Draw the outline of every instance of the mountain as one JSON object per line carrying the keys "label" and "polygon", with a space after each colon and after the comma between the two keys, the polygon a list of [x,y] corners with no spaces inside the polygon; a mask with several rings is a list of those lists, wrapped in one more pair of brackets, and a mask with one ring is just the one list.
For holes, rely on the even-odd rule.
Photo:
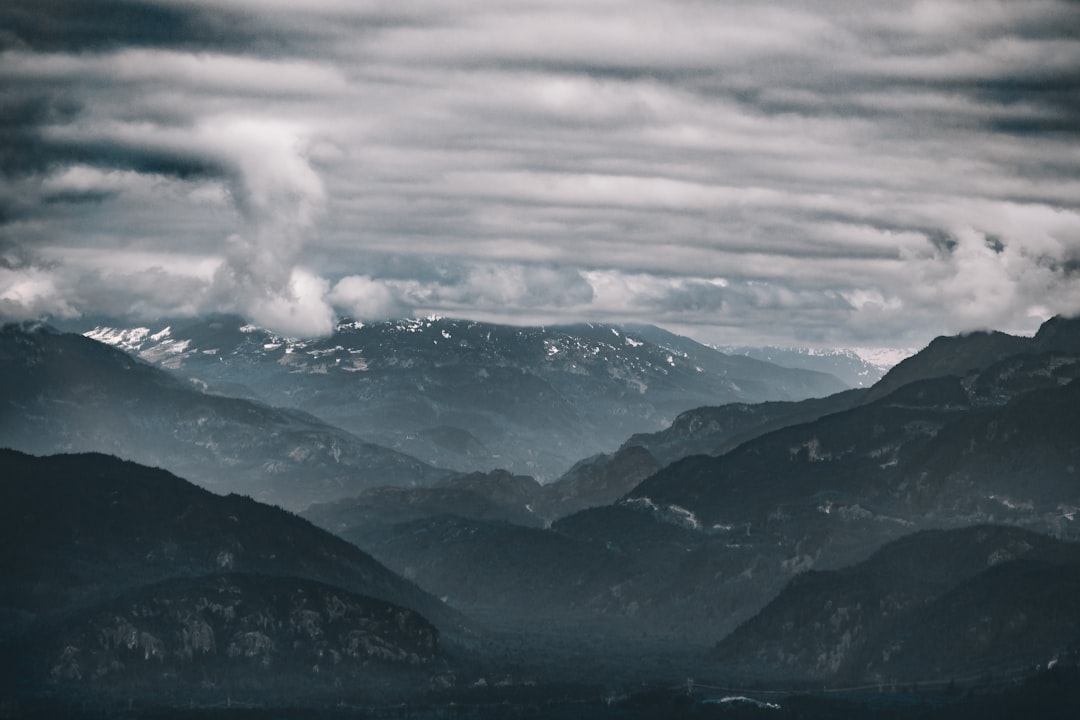
{"label": "mountain", "polygon": [[717,346],[720,351],[734,355],[743,355],[785,367],[812,370],[833,375],[849,386],[855,388],[866,388],[876,383],[890,369],[905,357],[914,354],[915,350],[902,350],[862,348],[850,349],[843,348],[835,349],[801,348],[766,346],[762,347],[742,346]]}
{"label": "mountain", "polygon": [[762,611],[718,644],[714,655],[721,662],[749,675],[855,684],[977,677],[988,672],[1023,672],[1080,649],[1080,608],[1073,600],[1080,589],[1080,546],[1012,527],[978,526],[960,529],[919,532],[887,544],[863,562],[844,569],[800,574]]}
{"label": "mountain", "polygon": [[[720,457],[690,457],[668,466],[639,485],[630,496],[638,501],[681,508],[707,527],[751,525],[763,532],[776,532],[798,543],[806,519],[839,523],[849,514],[878,516],[883,528],[908,523],[937,523],[1010,521],[1069,536],[1078,534],[1069,517],[1073,511],[1080,451],[1073,428],[1080,426],[1080,356],[1057,353],[1031,354],[1025,351],[964,374],[917,381],[901,387],[875,401],[763,435]],[[931,361],[941,353],[932,343]]]}
{"label": "mountain", "polygon": [[[519,623],[542,611],[548,626],[588,636],[590,623],[623,634],[652,632],[674,643],[692,643],[711,632],[719,639],[757,612],[797,574],[813,569],[834,569],[862,561],[882,545],[923,529],[1000,523],[1066,538],[1079,539],[1077,489],[1080,448],[1074,429],[1080,426],[1080,356],[1056,352],[1015,354],[963,375],[917,380],[871,403],[861,403],[860,393],[780,407],[721,408],[721,417],[736,418],[743,413],[783,427],[770,431],[748,424],[750,438],[720,456],[691,455],[652,473],[613,505],[594,507],[558,519],[547,528],[520,526],[507,514],[411,514],[367,534],[357,523],[341,533],[366,545],[378,559],[461,608]],[[808,421],[794,421],[804,411]]]}
{"label": "mountain", "polygon": [[441,670],[440,629],[460,633],[461,617],[354,546],[285,511],[237,495],[217,496],[166,472],[99,454],[36,457],[3,449],[0,453],[0,619],[0,646],[7,668],[21,668],[18,677],[32,689],[84,697],[105,694],[223,700],[224,693],[251,697],[305,687],[317,694],[337,681],[384,683],[405,672],[411,682]]}
{"label": "mountain", "polygon": [[635,434],[623,443],[623,449],[638,447],[644,448],[665,465],[696,454],[721,455],[746,441],[780,428],[812,421],[829,414],[849,409],[859,403],[866,391],[861,389],[854,389],[819,398],[796,401],[779,401],[756,403],[734,403],[717,407],[704,407],[692,409],[680,414],[670,426],[658,432]]}
{"label": "mountain", "polygon": [[902,385],[918,380],[949,375],[962,376],[972,371],[981,370],[1012,356],[1056,354],[1069,356],[1080,354],[1080,318],[1068,318],[1057,316],[1045,322],[1034,337],[1018,337],[995,331],[975,332],[956,336],[935,338],[926,348],[902,361],[890,370],[865,396],[865,401],[870,402],[886,395]]}
{"label": "mountain", "polygon": [[291,706],[299,699],[349,697],[350,702],[379,700],[388,689],[423,681],[440,659],[438,631],[416,612],[306,579],[226,573],[220,575],[173,579],[145,586],[74,615],[36,635],[28,657],[48,670],[48,687],[74,697],[111,697],[115,700],[152,699],[155,704],[216,704],[222,701]]}
{"label": "mountain", "polygon": [[165,467],[215,491],[246,493],[260,500],[299,509],[313,502],[350,496],[370,486],[428,484],[449,474],[411,457],[362,440],[300,411],[275,408],[258,402],[215,395],[107,345],[76,334],[61,333],[40,325],[7,325],[0,329],[0,445],[34,453],[97,451],[118,455],[149,465]]}
{"label": "mountain", "polygon": [[614,453],[597,455],[578,462],[557,480],[541,487],[533,504],[537,513],[550,521],[590,508],[608,505],[620,499],[642,481],[661,468],[661,463],[645,448],[638,446],[623,447]]}
{"label": "mountain", "polygon": [[368,439],[442,466],[477,472],[501,468],[550,482],[582,458],[612,449],[632,433],[661,429],[682,411],[705,404],[799,399],[833,393],[845,387],[838,379],[824,373],[789,369],[746,357],[727,355],[658,328],[587,324],[557,327],[517,327],[439,318],[374,323],[342,322],[328,339],[298,340],[280,337],[227,316],[181,321],[163,321],[142,329],[101,325],[87,330],[87,335],[139,355],[149,362],[185,373],[229,394],[247,393],[272,404],[299,408]]}
{"label": "mountain", "polygon": [[370,489],[355,497],[327,503],[312,504],[303,515],[316,524],[366,547],[379,541],[393,526],[410,521],[446,515],[472,520],[505,522],[526,527],[540,527],[584,509],[610,504],[623,496],[661,466],[644,448],[630,447],[611,454],[601,454],[579,462],[555,482],[541,486],[533,477],[514,475],[504,470],[460,474],[443,479],[428,487]]}
{"label": "mountain", "polygon": [[926,348],[900,362],[869,390],[865,398],[866,403],[881,398],[898,388],[914,381],[951,375],[959,376],[973,370],[980,370],[1007,357],[1024,352],[1030,345],[1030,339],[996,331],[986,332],[979,331],[957,336],[943,336],[935,338]]}
{"label": "mountain", "polygon": [[229,572],[305,577],[414,609],[444,627],[460,620],[432,597],[395,575],[358,548],[286,511],[238,495],[218,496],[164,471],[98,454],[86,454],[37,457],[0,449],[0,542],[3,606],[30,619],[49,617],[56,609],[93,603],[113,593],[170,578]]}
{"label": "mountain", "polygon": [[505,522],[531,527],[542,525],[544,520],[531,510],[531,503],[535,502],[540,486],[533,478],[509,475],[505,470],[451,477],[431,487],[419,488],[372,488],[355,497],[328,503],[314,504],[304,511],[304,518],[361,546],[368,547],[377,542],[396,525],[444,515],[473,520]]}

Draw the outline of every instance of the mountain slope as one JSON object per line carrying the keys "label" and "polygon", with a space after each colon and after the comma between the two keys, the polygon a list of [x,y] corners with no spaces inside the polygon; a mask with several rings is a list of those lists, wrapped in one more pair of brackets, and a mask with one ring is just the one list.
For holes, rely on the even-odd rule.
{"label": "mountain slope", "polygon": [[849,409],[859,403],[866,391],[855,389],[834,394],[827,397],[785,402],[736,403],[715,407],[700,407],[680,414],[670,426],[658,432],[635,434],[623,444],[623,448],[638,446],[647,449],[664,465],[695,454],[720,455],[749,440],[782,427],[809,422],[829,414]]}
{"label": "mountain slope", "polygon": [[480,471],[503,468],[548,482],[582,458],[612,449],[634,432],[658,430],[688,408],[721,402],[800,399],[840,391],[844,384],[825,373],[789,369],[741,356],[730,356],[656,328],[625,328],[598,324],[540,328],[516,327],[438,318],[375,323],[342,322],[330,338],[302,341],[278,337],[228,316],[155,325],[153,329],[98,326],[86,334],[236,394],[239,384],[266,402],[299,408],[371,440],[443,466]]}
{"label": "mountain slope", "polygon": [[1080,610],[1072,600],[1080,586],[1080,546],[1015,528],[982,526],[954,530],[918,532],[882,547],[864,562],[841,570],[806,573],[795,578],[764,610],[717,645],[716,658],[746,672],[837,682],[888,682],[976,676],[989,670],[1016,670],[1052,660],[1056,653],[1073,650],[1080,642]]}
{"label": "mountain slope", "polygon": [[151,698],[155,704],[232,701],[286,705],[317,696],[371,700],[379,698],[378,686],[425,681],[424,669],[439,660],[439,631],[414,611],[313,581],[296,578],[229,573],[210,576],[172,579],[139,588],[71,617],[37,634],[34,648],[28,654],[33,664],[47,669],[47,687],[76,697]]}
{"label": "mountain slope", "polygon": [[47,619],[72,607],[85,606],[122,592],[165,579],[228,572],[305,577],[416,610],[445,628],[459,623],[458,617],[433,598],[385,568],[363,551],[287,512],[237,495],[217,496],[167,472],[96,454],[37,457],[0,449],[0,568],[5,581],[0,592],[0,602],[16,625]]}
{"label": "mountain slope", "polygon": [[273,408],[260,403],[208,394],[166,372],[83,336],[55,332],[45,327],[8,325],[0,329],[0,445],[35,453],[97,451],[110,453],[146,464],[165,467],[219,492],[242,492],[261,500],[299,509],[314,501],[346,497],[370,486],[428,484],[448,474],[408,456],[358,439],[303,412]]}
{"label": "mountain slope", "polygon": [[452,667],[440,647],[444,630],[460,638],[467,632],[459,615],[350,544],[285,511],[237,495],[217,496],[163,471],[97,454],[37,457],[0,450],[0,640],[0,663],[11,671],[0,682],[0,689],[14,698],[56,698],[66,702],[139,700],[159,705],[198,703],[220,704],[231,698],[254,704],[305,702],[327,696],[374,700],[425,685]]}
{"label": "mountain slope", "polygon": [[661,463],[645,448],[631,445],[611,454],[602,454],[580,461],[557,480],[541,487],[534,505],[536,512],[550,522],[588,508],[609,505],[622,497],[647,477],[660,469]]}
{"label": "mountain slope", "polygon": [[794,516],[830,515],[832,511],[866,513],[907,523],[1001,521],[1025,523],[1036,529],[1073,535],[1078,532],[1068,517],[1075,511],[1080,449],[1073,428],[1080,426],[1080,356],[1057,353],[1031,354],[1025,351],[959,377],[945,377],[912,382],[873,402],[761,436],[718,458],[692,457],[669,466],[641,484],[630,496],[663,506],[674,505],[691,511],[705,526],[751,524],[795,536],[802,531]]}
{"label": "mountain slope", "polygon": [[1018,337],[999,332],[974,332],[956,336],[935,338],[926,348],[899,363],[874,385],[864,398],[864,402],[871,402],[884,396],[905,384],[918,380],[949,375],[960,376],[984,369],[1009,357],[1025,354],[1080,355],[1080,318],[1068,318],[1057,316],[1044,322],[1034,337]]}

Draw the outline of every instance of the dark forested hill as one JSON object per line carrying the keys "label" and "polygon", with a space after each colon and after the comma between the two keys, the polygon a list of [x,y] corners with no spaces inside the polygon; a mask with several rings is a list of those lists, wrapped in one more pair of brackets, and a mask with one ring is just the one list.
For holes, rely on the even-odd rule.
{"label": "dark forested hill", "polygon": [[801,574],[764,610],[717,645],[716,657],[744,673],[855,684],[972,677],[987,672],[1017,671],[1051,663],[1056,658],[1080,648],[1080,606],[1075,601],[1080,588],[1080,546],[1016,528],[996,526],[979,526],[953,530],[920,532],[886,545],[867,560],[847,569]]}
{"label": "dark forested hill", "polygon": [[440,654],[440,629],[456,634],[462,626],[459,615],[353,546],[287,512],[238,496],[216,496],[168,473],[97,454],[38,457],[0,450],[0,649],[5,667],[15,671],[4,682],[21,684],[22,692],[78,697],[155,697],[159,701],[199,697],[201,702],[232,696],[256,697],[284,692],[318,694],[345,681],[367,683],[374,696],[385,683],[420,681],[446,668]]}

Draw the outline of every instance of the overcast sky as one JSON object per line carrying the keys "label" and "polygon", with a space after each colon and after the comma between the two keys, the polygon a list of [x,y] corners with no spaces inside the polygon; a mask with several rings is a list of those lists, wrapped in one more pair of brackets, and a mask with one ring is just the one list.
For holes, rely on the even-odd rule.
{"label": "overcast sky", "polygon": [[614,0],[2,0],[0,21],[0,315],[10,318],[132,312],[147,317],[231,310],[290,336],[326,333],[337,315],[373,319],[428,313],[529,324],[589,320],[653,322],[717,343],[918,347],[936,335],[988,327],[1028,333],[1052,313],[1080,313],[1080,5],[1074,0],[867,2],[835,0],[765,2]]}

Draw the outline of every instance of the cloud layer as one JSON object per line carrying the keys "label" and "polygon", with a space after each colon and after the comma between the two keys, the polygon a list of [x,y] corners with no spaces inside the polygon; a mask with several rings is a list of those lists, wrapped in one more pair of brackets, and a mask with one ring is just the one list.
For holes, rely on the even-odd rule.
{"label": "cloud layer", "polygon": [[896,2],[878,8],[841,0],[775,3],[533,0],[458,2],[187,0],[105,0],[91,10],[75,0],[13,0],[0,12],[0,313],[9,317],[128,312],[150,315],[232,310],[289,335],[325,334],[340,313],[366,318],[429,312],[515,322],[552,322],[591,319],[656,322],[725,343],[913,345],[939,334],[987,326],[1030,332],[1049,313],[1080,313],[1080,5],[1066,0]]}

